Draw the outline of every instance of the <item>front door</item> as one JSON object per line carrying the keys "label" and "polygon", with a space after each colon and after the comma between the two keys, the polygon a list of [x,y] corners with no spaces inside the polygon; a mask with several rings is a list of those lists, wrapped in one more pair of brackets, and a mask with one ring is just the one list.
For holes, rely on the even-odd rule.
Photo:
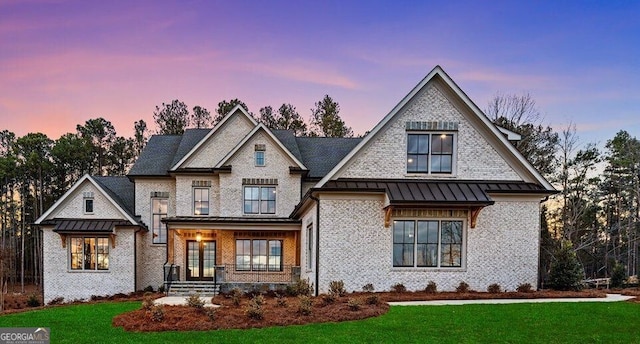
{"label": "front door", "polygon": [[187,241],[187,261],[186,280],[213,281],[215,270],[215,241],[203,241]]}

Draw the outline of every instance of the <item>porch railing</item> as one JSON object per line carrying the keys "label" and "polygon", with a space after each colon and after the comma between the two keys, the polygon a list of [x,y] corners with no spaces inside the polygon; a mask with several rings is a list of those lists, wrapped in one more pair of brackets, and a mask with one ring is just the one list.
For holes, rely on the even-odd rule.
{"label": "porch railing", "polygon": [[240,266],[233,264],[216,265],[216,282],[221,283],[291,283],[298,279],[300,275],[300,267],[288,265],[283,265],[281,269],[279,267],[275,268],[272,266],[264,266],[264,268],[255,269],[249,269],[245,266]]}

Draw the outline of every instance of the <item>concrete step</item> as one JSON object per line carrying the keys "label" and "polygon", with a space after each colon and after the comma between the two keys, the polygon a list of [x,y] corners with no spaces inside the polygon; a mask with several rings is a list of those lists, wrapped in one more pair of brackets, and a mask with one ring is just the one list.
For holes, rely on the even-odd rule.
{"label": "concrete step", "polygon": [[190,281],[186,281],[182,282],[174,282],[169,286],[168,295],[182,295],[186,296],[198,293],[202,296],[206,295],[208,296],[212,296],[216,295],[219,291],[219,285],[217,285],[212,282]]}

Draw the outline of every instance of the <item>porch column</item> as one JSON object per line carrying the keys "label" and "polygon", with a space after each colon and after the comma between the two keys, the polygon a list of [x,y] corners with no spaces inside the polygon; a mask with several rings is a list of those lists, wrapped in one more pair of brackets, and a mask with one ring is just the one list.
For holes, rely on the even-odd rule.
{"label": "porch column", "polygon": [[175,240],[174,235],[175,237],[175,230],[171,228],[167,228],[167,243],[168,253],[167,251],[168,256],[167,259],[169,264],[175,264]]}

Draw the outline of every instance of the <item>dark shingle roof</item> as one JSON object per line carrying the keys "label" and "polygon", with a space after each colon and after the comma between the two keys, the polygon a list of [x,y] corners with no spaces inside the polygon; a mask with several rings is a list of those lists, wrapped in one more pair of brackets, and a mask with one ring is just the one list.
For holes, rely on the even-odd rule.
{"label": "dark shingle roof", "polygon": [[170,168],[176,164],[199,142],[212,130],[210,129],[187,129],[181,138],[180,143],[174,155]]}
{"label": "dark shingle roof", "polygon": [[302,156],[299,149],[294,132],[290,130],[272,130],[272,132],[276,137],[295,157],[302,162],[303,160]]}
{"label": "dark shingle roof", "polygon": [[111,198],[133,218],[134,218],[134,198],[135,196],[134,183],[129,180],[126,176],[92,176],[93,179],[108,193]]}
{"label": "dark shingle roof", "polygon": [[168,175],[168,171],[172,166],[172,162],[174,159],[175,153],[181,142],[182,136],[178,135],[155,135],[150,138],[146,146],[128,174],[128,176],[163,176]]}
{"label": "dark shingle roof", "polygon": [[342,160],[363,138],[338,138],[316,137],[297,137],[296,141],[302,157],[302,161],[309,170],[308,178],[322,178]]}

